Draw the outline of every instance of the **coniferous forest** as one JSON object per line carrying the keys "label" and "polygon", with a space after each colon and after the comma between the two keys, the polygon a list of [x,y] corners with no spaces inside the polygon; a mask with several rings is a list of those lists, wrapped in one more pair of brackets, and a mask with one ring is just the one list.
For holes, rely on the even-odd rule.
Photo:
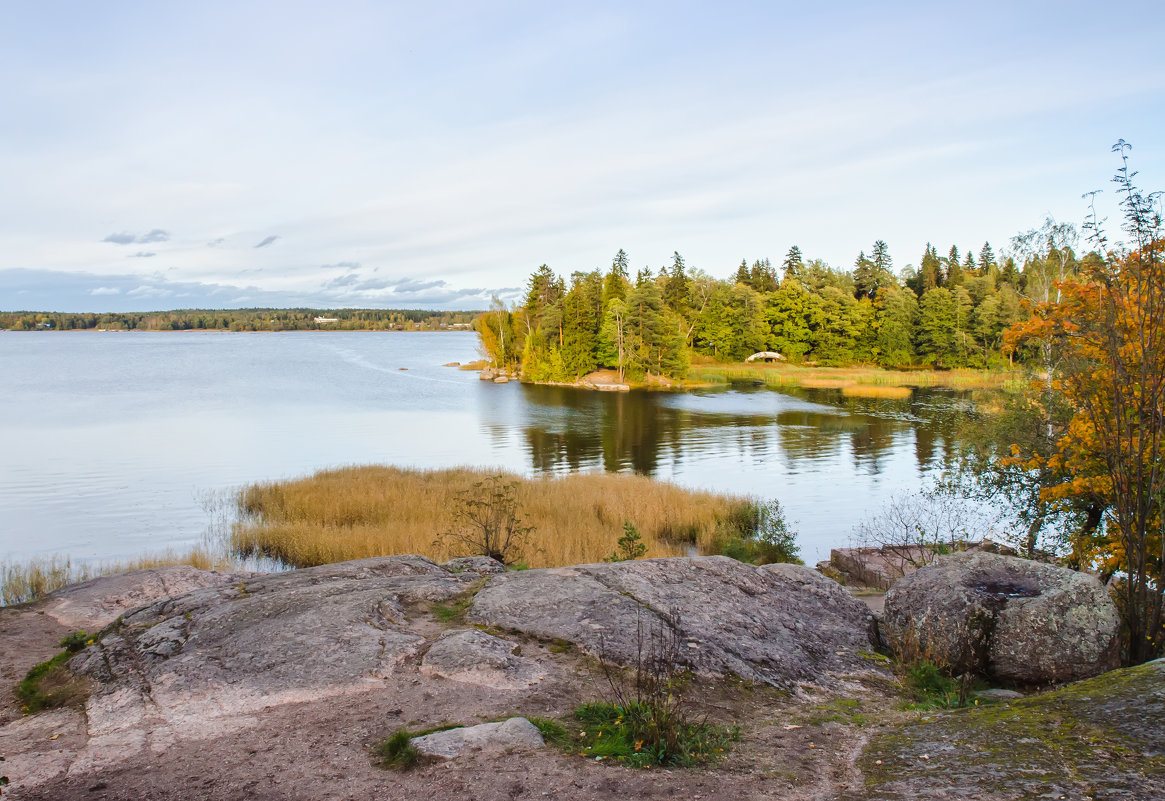
{"label": "coniferous forest", "polygon": [[687,265],[678,251],[658,272],[646,267],[632,274],[628,254],[619,249],[607,271],[573,272],[568,282],[544,264],[530,276],[525,302],[511,309],[498,302],[475,321],[485,353],[495,365],[517,371],[531,381],[573,381],[601,367],[618,371],[623,380],[639,381],[650,375],[684,378],[694,355],[724,362],[739,361],[758,351],[775,351],[792,363],[829,365],[874,364],[891,368],[1005,367],[1032,354],[1005,349],[1003,331],[1028,317],[1030,305],[1048,300],[1057,282],[1072,275],[1095,253],[1078,262],[1074,249],[1078,236],[1073,226],[1049,220],[1041,227],[1013,237],[1007,255],[997,256],[989,243],[974,252],[953,246],[944,254],[928,243],[917,265],[896,271],[884,240],[858,255],[851,270],[834,268],[818,259],[806,260],[798,246],[792,246],[778,266],[766,258],[742,262],[731,277],[722,280]]}

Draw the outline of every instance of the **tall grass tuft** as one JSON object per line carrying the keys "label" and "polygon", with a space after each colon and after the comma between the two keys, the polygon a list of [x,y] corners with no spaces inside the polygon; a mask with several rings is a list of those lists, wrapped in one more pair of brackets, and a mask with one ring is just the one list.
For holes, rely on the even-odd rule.
{"label": "tall grass tuft", "polygon": [[[292,566],[302,567],[360,558],[407,553],[423,554],[439,561],[461,555],[451,540],[435,536],[451,527],[457,496],[495,472],[482,469],[462,468],[423,471],[380,466],[364,466],[325,471],[303,479],[250,485],[239,493],[240,520],[229,535],[233,552],[242,557],[260,556],[273,558]],[[648,557],[680,556],[695,553],[719,553],[726,537],[748,536],[752,531],[740,531],[736,521],[754,519],[757,500],[690,490],[636,475],[602,473],[533,478],[506,475],[504,480],[515,482],[515,495],[523,521],[534,527],[526,544],[524,561],[531,567],[556,566],[598,562],[611,555],[628,521],[640,532]]]}
{"label": "tall grass tuft", "polygon": [[98,577],[132,570],[182,564],[206,570],[229,570],[238,568],[238,562],[226,553],[217,554],[207,548],[199,547],[183,553],[170,550],[126,560],[113,560],[96,563],[76,562],[69,557],[57,555],[18,562],[0,561],[0,605],[12,605],[33,601],[65,586]]}

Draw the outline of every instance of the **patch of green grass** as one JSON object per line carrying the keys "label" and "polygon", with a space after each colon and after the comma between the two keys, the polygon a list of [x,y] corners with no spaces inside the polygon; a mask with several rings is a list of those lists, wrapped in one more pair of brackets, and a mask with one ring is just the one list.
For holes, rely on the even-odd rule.
{"label": "patch of green grass", "polygon": [[645,703],[632,703],[625,706],[613,703],[593,703],[580,706],[574,715],[582,727],[575,741],[579,755],[600,759],[610,759],[631,767],[644,768],[653,766],[674,767],[688,767],[721,758],[739,737],[739,727],[722,727],[671,719],[660,719],[657,708]]}
{"label": "patch of green grass", "polygon": [[564,750],[569,748],[573,741],[566,727],[559,721],[553,718],[535,717],[526,718],[539,730],[547,744]]}
{"label": "patch of green grass", "polygon": [[65,638],[62,642],[66,649],[49,660],[33,667],[15,689],[15,694],[20,702],[23,713],[32,714],[45,710],[83,704],[89,694],[89,686],[86,680],[72,673],[66,666],[69,659],[93,640],[84,637],[84,631]]}
{"label": "patch of green grass", "polygon": [[573,645],[571,642],[563,639],[554,639],[549,647],[550,652],[558,654],[568,652],[572,649]]}
{"label": "patch of green grass", "polygon": [[444,724],[414,732],[402,727],[374,746],[373,750],[377,757],[376,764],[381,767],[394,770],[405,771],[415,767],[421,759],[421,755],[412,742],[414,738],[452,729],[461,728],[463,724]]}
{"label": "patch of green grass", "polygon": [[406,729],[399,729],[387,738],[383,740],[375,746],[374,750],[378,757],[377,764],[381,767],[394,770],[405,771],[414,767],[420,761],[420,753],[411,741],[413,736]]}
{"label": "patch of green grass", "polygon": [[853,698],[840,698],[818,708],[805,721],[807,725],[815,726],[833,722],[861,727],[867,724],[867,717],[858,711],[861,707],[861,701]]}
{"label": "patch of green grass", "polygon": [[442,623],[456,623],[464,621],[468,609],[472,602],[472,596],[461,596],[447,603],[433,603],[430,608],[431,613]]}

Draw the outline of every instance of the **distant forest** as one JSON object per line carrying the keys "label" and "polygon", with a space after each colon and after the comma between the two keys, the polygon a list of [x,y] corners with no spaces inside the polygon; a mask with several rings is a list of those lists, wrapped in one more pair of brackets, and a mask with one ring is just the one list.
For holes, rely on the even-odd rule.
{"label": "distant forest", "polygon": [[895,273],[885,241],[858,255],[852,270],[836,269],[819,260],[805,260],[798,246],[791,247],[778,269],[767,258],[741,263],[733,276],[725,281],[688,267],[677,251],[671,265],[630,275],[628,255],[621,249],[607,271],[574,272],[568,283],[544,264],[530,276],[525,303],[510,310],[498,302],[475,322],[485,352],[495,365],[507,367],[534,381],[571,381],[601,367],[617,370],[626,380],[641,380],[649,373],[679,378],[686,375],[693,353],[726,362],[742,360],[757,351],[774,350],[793,363],[811,362],[824,365],[875,364],[887,367],[1000,367],[1032,354],[1003,352],[1003,331],[1029,316],[1029,303],[1047,300],[1056,292],[1055,283],[1074,274],[1094,253],[1078,262],[1073,247],[1077,237],[1074,227],[1049,220],[1044,226],[1013,238],[1008,256],[998,259],[989,243],[963,254],[953,245],[944,256],[928,243],[918,265]]}
{"label": "distant forest", "polygon": [[256,308],[231,310],[183,310],[136,313],[102,313],[0,312],[0,328],[15,330],[132,330],[159,331],[188,330],[252,331],[339,330],[377,330],[430,331],[456,329],[468,329],[479,312],[463,311],[346,309],[323,310],[302,308],[291,309]]}

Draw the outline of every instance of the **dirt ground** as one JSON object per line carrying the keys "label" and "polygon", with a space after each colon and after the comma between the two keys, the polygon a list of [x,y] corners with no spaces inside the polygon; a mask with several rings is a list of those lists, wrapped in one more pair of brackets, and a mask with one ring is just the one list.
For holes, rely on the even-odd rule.
{"label": "dirt ground", "polygon": [[[576,655],[553,654],[561,670],[533,690],[484,693],[474,686],[413,674],[368,691],[276,707],[234,721],[227,733],[189,731],[170,742],[147,743],[131,757],[95,764],[72,761],[87,741],[83,710],[59,710],[25,718],[0,737],[0,756],[17,746],[60,774],[34,787],[9,786],[0,797],[14,801],[190,799],[518,799],[692,798],[697,799],[831,799],[859,795],[862,784],[855,763],[875,725],[855,726],[846,714],[834,714],[835,697],[825,693],[795,695],[738,683],[693,687],[688,694],[695,714],[715,723],[740,725],[741,739],[725,759],[698,770],[635,770],[563,753],[553,748],[480,754],[448,762],[427,763],[403,774],[375,766],[372,745],[399,728],[419,729],[449,723],[471,724],[513,715],[556,717],[569,725],[571,711],[580,703],[609,696],[609,688],[590,660]],[[35,664],[57,653],[64,628],[34,608],[0,609],[1,722],[12,722],[20,714],[10,688]],[[870,720],[882,712],[894,717],[886,686],[846,686],[844,696],[861,698],[861,711]],[[548,643],[524,642],[522,655],[549,658]]]}

